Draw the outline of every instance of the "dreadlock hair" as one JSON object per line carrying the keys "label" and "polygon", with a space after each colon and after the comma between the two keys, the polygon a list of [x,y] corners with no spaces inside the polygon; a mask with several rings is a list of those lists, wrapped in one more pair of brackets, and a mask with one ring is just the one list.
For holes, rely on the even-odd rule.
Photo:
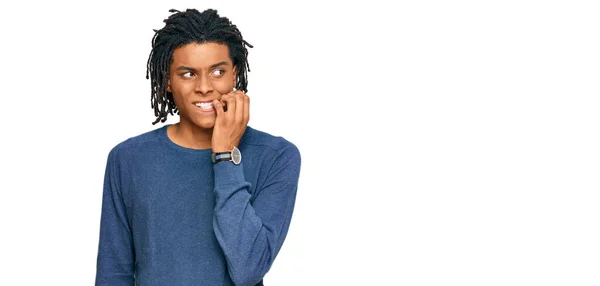
{"label": "dreadlock hair", "polygon": [[167,91],[169,72],[173,51],[177,48],[193,42],[197,43],[212,42],[228,45],[229,53],[233,66],[237,67],[236,82],[236,89],[247,92],[247,73],[250,69],[247,59],[248,51],[246,47],[254,47],[244,40],[239,30],[228,18],[219,16],[217,11],[213,9],[208,9],[202,12],[195,9],[187,9],[184,13],[171,8],[168,12],[175,13],[163,21],[165,25],[162,29],[156,30],[152,40],[152,49],[148,59],[147,66],[146,79],[151,78],[151,103],[156,119],[152,124],[154,125],[159,122],[164,123],[167,119],[168,114],[180,113],[174,101],[172,93]]}

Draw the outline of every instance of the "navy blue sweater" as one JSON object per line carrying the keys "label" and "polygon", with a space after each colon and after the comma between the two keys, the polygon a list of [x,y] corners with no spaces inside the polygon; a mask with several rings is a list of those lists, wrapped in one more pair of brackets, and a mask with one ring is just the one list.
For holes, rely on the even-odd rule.
{"label": "navy blue sweater", "polygon": [[211,163],[212,149],[195,150],[177,145],[168,138],[165,126],[129,139],[115,146],[109,153],[104,183],[96,280],[96,285],[142,285],[262,285],[262,278],[270,268],[286,237],[294,208],[301,163],[300,153],[296,146],[282,137],[276,137],[248,126],[238,146],[242,154],[242,163],[236,166],[231,162]]}

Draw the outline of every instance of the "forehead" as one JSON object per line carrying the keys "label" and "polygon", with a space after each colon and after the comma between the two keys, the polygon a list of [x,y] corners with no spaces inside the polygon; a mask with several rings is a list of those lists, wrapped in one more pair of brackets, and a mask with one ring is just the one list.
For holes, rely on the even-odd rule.
{"label": "forehead", "polygon": [[211,42],[201,43],[203,44],[194,43],[190,43],[178,48],[173,51],[173,65],[178,66],[182,65],[199,68],[206,68],[216,63],[227,61],[231,66],[231,61],[229,55],[229,49],[227,45]]}

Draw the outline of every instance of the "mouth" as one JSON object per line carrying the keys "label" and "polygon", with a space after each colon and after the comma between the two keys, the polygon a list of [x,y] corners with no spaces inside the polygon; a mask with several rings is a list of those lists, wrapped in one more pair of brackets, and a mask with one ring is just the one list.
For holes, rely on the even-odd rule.
{"label": "mouth", "polygon": [[212,103],[213,102],[196,102],[193,104],[201,110],[204,111],[213,111],[214,109]]}
{"label": "mouth", "polygon": [[[197,101],[192,103],[201,111],[206,112],[212,112],[214,111],[214,107],[213,106],[212,101]],[[224,111],[227,111],[227,107],[224,103],[223,108],[224,106]]]}

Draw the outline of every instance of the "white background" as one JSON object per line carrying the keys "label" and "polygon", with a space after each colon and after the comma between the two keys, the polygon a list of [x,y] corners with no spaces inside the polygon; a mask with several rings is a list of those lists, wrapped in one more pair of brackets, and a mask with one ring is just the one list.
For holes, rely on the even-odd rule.
{"label": "white background", "polygon": [[303,161],[296,207],[288,237],[264,283],[268,285],[600,285],[599,133],[600,11],[593,1],[414,1],[383,5],[383,1],[366,1],[356,4],[331,4],[327,1],[276,4],[218,1],[167,1],[139,4],[96,2],[18,1],[19,5],[2,2],[0,44],[2,113],[0,219],[0,285],[93,285],[95,272],[104,169],[109,150],[120,141],[153,129],[149,80],[144,79],[153,30],[161,28],[170,8],[214,8],[234,22],[254,48],[250,50],[249,95],[252,99],[250,126],[284,137],[299,146]]}

